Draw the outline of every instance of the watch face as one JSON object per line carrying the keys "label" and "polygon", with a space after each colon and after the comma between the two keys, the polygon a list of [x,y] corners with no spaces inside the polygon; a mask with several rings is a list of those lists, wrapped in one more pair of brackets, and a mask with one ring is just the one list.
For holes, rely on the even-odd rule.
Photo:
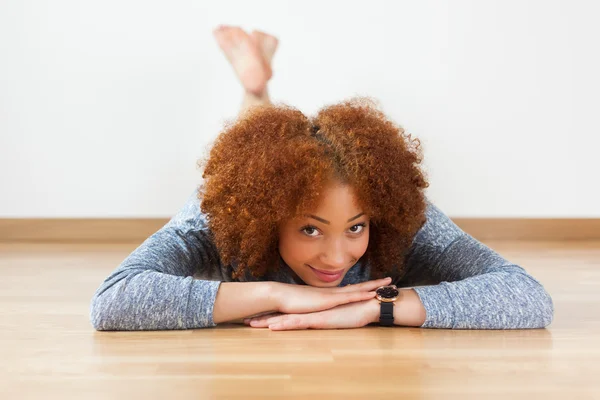
{"label": "watch face", "polygon": [[376,289],[376,296],[378,300],[383,301],[391,302],[396,300],[397,299],[399,295],[399,291],[395,285],[390,285],[386,286],[382,286]]}

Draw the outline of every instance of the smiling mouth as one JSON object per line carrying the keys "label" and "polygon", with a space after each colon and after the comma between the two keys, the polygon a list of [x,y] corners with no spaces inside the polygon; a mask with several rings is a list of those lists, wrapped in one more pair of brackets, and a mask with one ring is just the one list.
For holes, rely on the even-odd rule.
{"label": "smiling mouth", "polygon": [[336,270],[338,271],[328,271],[317,269],[307,264],[309,267],[321,273],[326,275],[330,275],[334,276],[338,275],[344,271],[344,269]]}

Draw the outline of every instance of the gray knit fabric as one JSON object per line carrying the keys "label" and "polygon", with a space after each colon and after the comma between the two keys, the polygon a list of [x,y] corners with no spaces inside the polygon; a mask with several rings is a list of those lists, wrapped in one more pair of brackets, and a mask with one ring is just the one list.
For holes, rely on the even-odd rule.
{"label": "gray knit fabric", "polygon": [[[508,261],[491,249],[464,232],[427,199],[427,222],[416,234],[406,259],[407,273],[395,284],[399,287],[413,287],[425,307],[426,319],[421,328],[480,329],[514,329],[547,327],[553,320],[554,309],[551,297],[541,284],[521,267]],[[148,238],[125,259],[102,283],[92,298],[90,312],[91,323],[96,330],[157,330],[214,327],[213,308],[220,281],[231,281],[230,273],[233,267],[221,265],[215,246],[209,239],[205,216],[200,212],[197,188],[190,196],[184,207],[163,227]],[[280,257],[280,271],[268,273],[262,280],[304,284]],[[346,273],[340,286],[370,280],[370,267],[359,262]],[[244,280],[254,280],[248,274]]]}

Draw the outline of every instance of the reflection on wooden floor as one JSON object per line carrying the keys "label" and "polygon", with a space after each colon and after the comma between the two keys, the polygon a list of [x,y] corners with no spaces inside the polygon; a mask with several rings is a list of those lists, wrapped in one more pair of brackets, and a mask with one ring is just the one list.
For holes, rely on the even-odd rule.
{"label": "reflection on wooden floor", "polygon": [[548,329],[492,331],[445,330],[396,327],[389,329],[374,326],[348,330],[275,332],[236,325],[224,325],[216,328],[181,331],[125,332],[96,332],[89,323],[89,305],[92,294],[103,280],[138,244],[0,244],[0,398],[88,399],[139,398],[195,398],[256,399],[290,397],[353,399],[435,399],[544,398],[600,399],[600,242],[525,242],[499,241],[484,243],[511,261],[522,266],[542,283],[553,297],[556,317]]}

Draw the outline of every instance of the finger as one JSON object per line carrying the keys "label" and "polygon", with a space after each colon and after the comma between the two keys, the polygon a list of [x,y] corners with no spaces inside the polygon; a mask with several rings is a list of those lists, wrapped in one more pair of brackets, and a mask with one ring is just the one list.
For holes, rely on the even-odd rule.
{"label": "finger", "polygon": [[343,287],[338,290],[340,292],[365,291],[370,291],[375,289],[381,286],[389,285],[393,280],[389,277],[368,281],[357,284],[349,285]]}
{"label": "finger", "polygon": [[244,324],[248,325],[252,322],[264,321],[269,319],[283,315],[282,313],[276,312],[274,313],[270,313],[246,318],[243,320]]}
{"label": "finger", "polygon": [[386,278],[388,279],[383,279],[374,281],[370,281],[354,285],[351,285],[354,287],[348,287],[348,286],[340,288],[339,289],[338,293],[345,293],[356,292],[354,293],[375,291],[379,287],[389,285],[391,282],[391,278]]}
{"label": "finger", "polygon": [[264,315],[246,319],[245,322],[254,327],[267,327],[269,322],[272,321],[278,321],[280,317],[284,315],[283,313],[271,313],[273,314]]}
{"label": "finger", "polygon": [[357,292],[344,292],[336,294],[333,298],[328,308],[332,308],[339,305],[355,302],[363,301],[371,299],[375,297],[376,293],[374,291],[366,292],[361,291]]}
{"label": "finger", "polygon": [[310,320],[311,318],[311,314],[300,314],[296,315],[290,314],[281,318],[279,322],[268,325],[269,329],[274,330],[292,330],[307,329],[312,326]]}
{"label": "finger", "polygon": [[271,324],[275,324],[280,322],[281,321],[281,317],[270,317],[272,318],[268,318],[257,320],[252,320],[250,321],[250,325],[251,327],[260,328],[265,328],[269,326]]}

